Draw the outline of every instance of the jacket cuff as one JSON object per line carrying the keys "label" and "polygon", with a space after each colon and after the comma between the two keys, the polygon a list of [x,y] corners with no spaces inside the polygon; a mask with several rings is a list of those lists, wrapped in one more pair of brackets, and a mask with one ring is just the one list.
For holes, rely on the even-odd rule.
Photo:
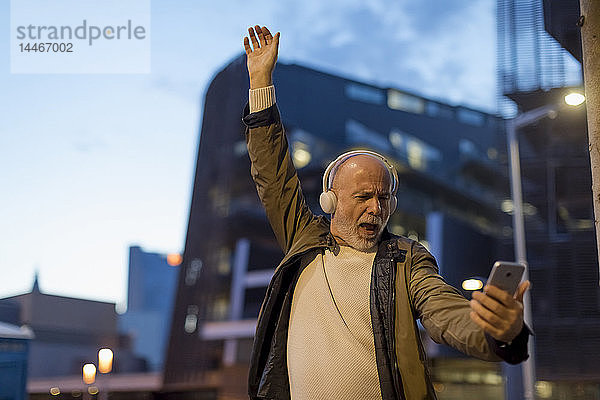
{"label": "jacket cuff", "polygon": [[517,364],[529,359],[528,348],[528,336],[533,334],[530,329],[525,323],[520,333],[509,343],[507,343],[497,340],[487,333],[484,334],[492,351],[506,362],[510,364]]}
{"label": "jacket cuff", "polygon": [[254,128],[266,126],[274,124],[280,122],[280,115],[276,103],[269,107],[260,111],[254,113],[250,113],[249,104],[247,103],[244,109],[242,121],[248,128]]}
{"label": "jacket cuff", "polygon": [[269,107],[276,103],[275,92],[275,87],[272,85],[256,89],[249,89],[249,104],[251,113],[254,113],[260,111]]}

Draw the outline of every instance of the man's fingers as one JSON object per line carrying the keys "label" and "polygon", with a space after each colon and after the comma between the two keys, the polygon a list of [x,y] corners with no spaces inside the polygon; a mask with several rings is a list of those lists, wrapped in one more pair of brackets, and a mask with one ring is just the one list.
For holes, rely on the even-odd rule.
{"label": "man's fingers", "polygon": [[250,37],[250,39],[252,42],[252,44],[255,52],[260,47],[259,43],[252,27],[251,26],[248,30]]}
{"label": "man's fingers", "polygon": [[245,51],[247,55],[251,53],[252,51],[252,50],[250,46],[248,37],[244,37],[243,43],[244,45]]}
{"label": "man's fingers", "polygon": [[500,317],[483,306],[476,300],[471,300],[470,303],[472,310],[476,312],[480,317],[495,327],[500,327],[505,322]]}
{"label": "man's fingers", "polygon": [[501,334],[499,330],[495,328],[486,321],[481,318],[476,312],[472,311],[470,313],[470,318],[479,326],[486,332],[493,336],[494,338],[498,338]]}
{"label": "man's fingers", "polygon": [[264,32],[263,31],[259,25],[255,25],[255,30],[258,36],[260,43],[261,46],[264,46],[268,44],[265,38]]}
{"label": "man's fingers", "polygon": [[522,303],[525,292],[529,289],[531,284],[529,280],[522,282],[517,289],[516,300]]}
{"label": "man's fingers", "polygon": [[272,35],[268,29],[267,27],[262,27],[262,30],[264,34],[264,36],[267,42],[267,44],[271,42],[273,39]]}
{"label": "man's fingers", "polygon": [[487,285],[484,289],[484,293],[491,297],[495,298],[499,302],[508,307],[512,306],[514,302],[514,299],[511,294],[495,286],[491,285]]}
{"label": "man's fingers", "polygon": [[471,297],[477,301],[486,308],[496,314],[502,316],[500,317],[505,317],[504,312],[506,309],[502,303],[482,292],[475,291]]}

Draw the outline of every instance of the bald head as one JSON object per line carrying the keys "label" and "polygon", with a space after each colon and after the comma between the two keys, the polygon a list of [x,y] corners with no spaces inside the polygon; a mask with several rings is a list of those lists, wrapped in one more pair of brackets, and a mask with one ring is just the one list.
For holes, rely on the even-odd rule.
{"label": "bald head", "polygon": [[390,172],[383,161],[373,156],[362,154],[359,155],[353,156],[343,162],[336,170],[331,187],[338,190],[346,187],[354,181],[363,178],[367,178],[371,180],[375,180],[379,179],[386,182],[391,189],[392,181]]}
{"label": "bald head", "polygon": [[389,170],[383,161],[374,156],[361,154],[351,157],[343,162],[336,170],[331,187],[337,198],[337,205],[331,219],[331,232],[338,242],[348,245],[361,251],[370,251],[375,248],[391,213],[391,200],[393,179]]}

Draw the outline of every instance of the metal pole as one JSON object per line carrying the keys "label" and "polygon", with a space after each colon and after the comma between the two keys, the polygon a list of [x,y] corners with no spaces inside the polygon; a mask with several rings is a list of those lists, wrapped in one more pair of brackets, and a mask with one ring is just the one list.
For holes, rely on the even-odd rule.
{"label": "metal pole", "polygon": [[[528,267],[526,255],[522,194],[522,189],[520,163],[519,148],[517,135],[518,121],[516,119],[506,121],[508,147],[510,159],[509,167],[510,171],[511,188],[513,207],[513,234],[516,260],[526,265],[524,280],[528,279]],[[516,400],[522,398],[529,400],[533,400],[535,395],[535,365],[534,340],[531,335],[528,342],[529,359],[521,364],[522,382],[523,396],[518,395],[518,389],[514,387],[514,381],[518,381],[518,377],[515,376],[518,371],[519,366],[513,367],[509,366],[504,368],[506,378],[507,378],[506,386],[507,400]],[[525,294],[523,301],[524,311],[524,321],[529,327],[533,326],[532,321],[530,291]],[[544,115],[548,115],[547,111]]]}

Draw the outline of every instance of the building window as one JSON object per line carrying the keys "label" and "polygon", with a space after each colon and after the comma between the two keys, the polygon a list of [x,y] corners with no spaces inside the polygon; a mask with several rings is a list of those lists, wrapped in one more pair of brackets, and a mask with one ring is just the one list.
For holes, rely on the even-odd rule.
{"label": "building window", "polygon": [[218,274],[226,276],[231,273],[231,253],[229,247],[221,247],[216,255],[216,260]]}
{"label": "building window", "polygon": [[229,216],[230,197],[229,188],[225,189],[222,185],[215,185],[209,189],[209,197],[210,197],[213,209],[219,216],[224,217]]}
{"label": "building window", "polygon": [[471,141],[467,139],[460,139],[459,144],[459,151],[461,155],[466,155],[474,157],[479,157],[480,153],[475,144]]}
{"label": "building window", "polygon": [[199,308],[195,305],[189,305],[187,308],[187,314],[185,319],[184,328],[185,332],[188,333],[192,333],[196,330],[197,326]]}
{"label": "building window", "polygon": [[346,139],[348,143],[355,145],[367,146],[382,151],[390,151],[390,144],[384,135],[371,129],[359,122],[352,119],[346,121],[345,127],[346,129]]}
{"label": "building window", "polygon": [[389,135],[389,141],[395,149],[397,154],[403,159],[406,160],[411,167],[418,170],[425,170],[440,162],[442,159],[442,154],[440,150],[430,145],[411,135],[399,130],[392,130]]}
{"label": "building window", "polygon": [[449,119],[454,119],[455,115],[454,109],[450,106],[430,101],[431,102],[427,102],[427,114],[431,116],[440,118]]}
{"label": "building window", "polygon": [[483,126],[485,123],[485,115],[479,112],[472,110],[461,108],[459,108],[457,114],[458,120],[466,124],[477,126]]}
{"label": "building window", "polygon": [[345,86],[345,95],[350,99],[364,102],[379,105],[383,105],[385,99],[383,91],[380,89],[354,83],[350,83]]}
{"label": "building window", "polygon": [[199,259],[194,259],[190,264],[186,270],[185,281],[186,286],[191,286],[195,284],[202,268],[203,264],[201,260]]}
{"label": "building window", "polygon": [[246,140],[242,140],[235,142],[233,145],[233,150],[234,156],[239,157],[246,155],[248,153],[247,149],[247,145],[245,141]]}
{"label": "building window", "polygon": [[218,296],[210,303],[208,313],[208,319],[212,321],[220,321],[227,320],[229,315],[229,311],[230,299],[228,295],[226,296]]}
{"label": "building window", "polygon": [[418,97],[404,93],[394,89],[388,89],[388,107],[392,109],[421,114],[425,111],[425,102],[423,98]]}

